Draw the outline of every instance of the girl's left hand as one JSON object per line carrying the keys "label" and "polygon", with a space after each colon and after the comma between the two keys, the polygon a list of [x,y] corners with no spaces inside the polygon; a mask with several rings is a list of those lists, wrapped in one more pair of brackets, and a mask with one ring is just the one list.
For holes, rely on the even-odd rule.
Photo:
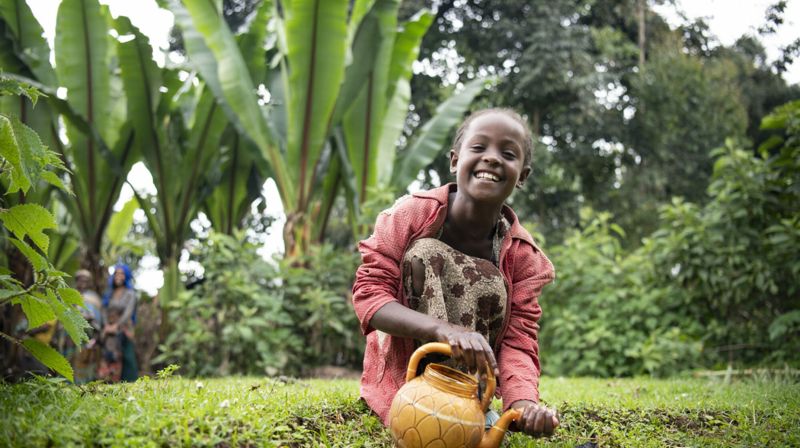
{"label": "girl's left hand", "polygon": [[518,400],[511,405],[512,409],[519,409],[522,413],[521,417],[515,421],[516,429],[534,437],[549,436],[553,434],[554,430],[558,427],[560,423],[555,411],[549,409],[545,406],[529,400]]}

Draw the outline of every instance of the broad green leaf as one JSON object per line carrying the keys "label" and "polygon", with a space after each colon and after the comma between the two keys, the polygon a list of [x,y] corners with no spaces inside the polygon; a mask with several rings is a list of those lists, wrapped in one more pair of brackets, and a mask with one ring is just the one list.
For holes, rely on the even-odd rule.
{"label": "broad green leaf", "polygon": [[20,152],[20,147],[13,123],[14,117],[7,117],[0,114],[0,157],[9,164],[8,174],[9,172],[9,192],[21,191],[25,193],[30,189],[32,182],[26,169],[23,164]]}
{"label": "broad green leaf", "polygon": [[71,305],[65,305],[55,298],[51,291],[48,291],[49,304],[53,310],[66,331],[74,343],[79,346],[89,339],[85,330],[90,328],[89,324],[82,316],[79,310]]}
{"label": "broad green leaf", "polygon": [[424,36],[428,30],[436,15],[426,10],[421,10],[401,26],[403,27],[397,34],[394,44],[388,81],[387,98],[392,98],[394,94],[394,88],[397,84],[398,80],[403,79],[410,80],[412,73],[412,67],[418,56],[421,43]]}
{"label": "broad green leaf", "polygon": [[70,195],[74,194],[67,184],[66,186],[60,177],[55,173],[47,170],[40,173],[41,179],[63,191]]}
{"label": "broad green leaf", "polygon": [[84,302],[80,292],[72,288],[58,288],[58,295],[65,303],[69,305],[84,306]]}
{"label": "broad green leaf", "polygon": [[42,143],[38,135],[30,128],[13,116],[0,115],[0,157],[6,160],[11,168],[9,172],[10,178],[7,193],[13,193],[19,191],[27,193],[30,188],[38,182],[42,172],[50,165],[57,164],[55,155],[49,151]]}
{"label": "broad green leaf", "polygon": [[19,303],[28,321],[28,329],[33,329],[56,319],[56,315],[53,310],[47,302],[47,301],[29,294],[26,294],[14,300],[15,303]]}
{"label": "broad green leaf", "polygon": [[109,68],[111,51],[108,22],[103,10],[97,0],[63,0],[59,6],[56,27],[55,47],[57,74],[60,85],[66,87],[68,100],[78,113],[96,128],[102,130],[111,111],[111,105],[108,97],[110,90],[110,75]]}
{"label": "broad green leaf", "polygon": [[397,142],[403,130],[411,96],[410,80],[412,73],[411,68],[418,55],[422,39],[434,19],[434,15],[423,9],[403,25],[395,40],[387,84],[387,111],[381,127],[382,130],[377,148],[376,164],[377,168],[376,178],[378,184],[385,185],[390,182],[395,161]]}
{"label": "broad green leaf", "polygon": [[393,187],[399,191],[404,191],[416,177],[421,169],[431,162],[441,151],[452,127],[459,123],[476,95],[482,91],[487,83],[486,79],[476,79],[465,85],[464,89],[451,97],[437,107],[436,113],[420,130],[416,139],[405,150],[400,153],[395,165],[392,180]]}
{"label": "broad green leaf", "polygon": [[46,366],[60,374],[71,381],[74,381],[72,367],[66,359],[54,349],[33,338],[22,340],[22,345],[38,360]]}
{"label": "broad green leaf", "polygon": [[7,24],[14,41],[14,51],[40,81],[51,86],[56,86],[56,76],[50,64],[50,48],[43,35],[44,30],[34,16],[30,8],[24,0],[0,0],[0,14]]}
{"label": "broad green leaf", "polygon": [[47,252],[49,241],[49,237],[43,233],[43,229],[56,229],[57,227],[55,219],[49,211],[43,207],[37,204],[29,203],[14,206],[6,210],[0,210],[0,220],[18,239],[23,240],[27,235],[42,251]]}
{"label": "broad green leaf", "polygon": [[133,224],[134,212],[139,208],[139,204],[135,197],[133,197],[126,203],[121,210],[112,215],[106,230],[106,238],[112,246],[116,246],[120,245],[125,237],[129,232]]}
{"label": "broad green leaf", "polygon": [[[360,86],[360,90],[355,100],[344,116],[343,126],[350,162],[357,177],[359,200],[362,203],[367,200],[366,193],[377,184],[381,135],[383,129],[382,125],[387,111],[387,105],[391,98],[387,97],[389,76],[397,31],[397,10],[400,3],[396,0],[378,0],[364,19],[354,44],[358,45],[362,39],[368,39],[376,42],[376,53],[371,60],[362,61],[368,65],[366,80]],[[365,36],[362,32],[369,24],[374,24],[375,30]],[[353,65],[362,64],[356,52]],[[393,152],[394,147],[387,150]]]}
{"label": "broad green leaf", "polygon": [[[348,0],[293,0],[287,2],[285,23],[288,67],[287,98],[288,135],[287,164],[297,175],[293,177],[300,189],[296,201],[301,208],[305,207],[310,195],[314,170],[329,132],[330,121],[344,75],[345,50],[347,42],[347,18]],[[293,207],[293,200],[287,207]]]}
{"label": "broad green leaf", "polygon": [[176,15],[176,19],[184,32],[184,36],[192,39],[193,44],[187,47],[191,58],[197,58],[196,66],[215,94],[217,100],[226,105],[226,111],[233,113],[229,117],[234,124],[254,141],[271,166],[282,197],[292,197],[295,186],[289,179],[289,171],[281,154],[273,142],[263,110],[259,105],[255,86],[249,74],[248,68],[235,40],[227,25],[212,4],[205,0],[183,0],[185,8],[176,2],[170,2],[170,7]]}
{"label": "broad green leaf", "polygon": [[31,264],[35,271],[38,272],[45,271],[49,265],[48,261],[25,242],[14,238],[9,238],[9,241],[16,246],[18,250],[22,253]]}
{"label": "broad green leaf", "polygon": [[401,78],[397,80],[396,86],[393,90],[393,96],[387,105],[387,112],[383,120],[381,137],[377,147],[376,162],[377,173],[376,174],[378,184],[385,185],[389,184],[393,171],[395,158],[397,153],[397,144],[404,128],[411,96],[411,90],[409,80]]}

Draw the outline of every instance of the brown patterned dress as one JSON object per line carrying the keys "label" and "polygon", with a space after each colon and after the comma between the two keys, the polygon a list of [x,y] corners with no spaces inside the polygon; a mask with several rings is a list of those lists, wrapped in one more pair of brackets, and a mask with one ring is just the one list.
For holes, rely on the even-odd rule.
{"label": "brown patterned dress", "polygon": [[[403,283],[410,308],[422,313],[477,332],[483,335],[492,347],[494,346],[506,315],[507,295],[505,280],[495,263],[499,258],[500,241],[510,225],[503,217],[498,223],[493,242],[493,261],[466,255],[434,237],[415,240],[404,255],[403,264]],[[412,263],[415,259],[421,262],[424,267],[425,275],[422,294],[415,296],[412,284]]]}

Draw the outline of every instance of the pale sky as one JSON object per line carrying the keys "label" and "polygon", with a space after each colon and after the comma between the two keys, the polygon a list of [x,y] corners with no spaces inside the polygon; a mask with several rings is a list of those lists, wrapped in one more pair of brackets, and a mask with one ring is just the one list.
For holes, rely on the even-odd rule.
{"label": "pale sky", "polygon": [[[755,29],[764,23],[765,11],[776,0],[676,0],[676,5],[661,6],[654,8],[667,19],[673,27],[681,23],[675,8],[685,11],[689,18],[705,17],[712,31],[723,45],[730,45],[744,33],[755,34]],[[168,45],[168,35],[174,21],[171,13],[158,7],[155,0],[99,0],[101,4],[108,5],[113,16],[125,15],[149,38],[155,49],[167,50]],[[779,53],[779,47],[787,45],[800,34],[800,0],[790,0],[784,15],[785,22],[776,34],[762,39],[768,53],[768,60],[773,61]],[[265,184],[263,193],[268,204],[267,213],[279,218],[272,227],[262,251],[263,256],[283,252],[282,229],[285,218],[274,182],[270,180]],[[45,35],[52,47],[54,39],[56,16],[60,0],[26,0],[44,29]],[[142,260],[142,267],[137,274],[137,287],[153,295],[163,283],[163,276],[157,268],[157,258],[150,256]],[[142,163],[137,163],[127,178],[138,190],[154,192],[152,178]],[[783,76],[791,83],[800,83],[800,61],[796,61]],[[133,195],[126,184],[115,209],[119,209]],[[165,57],[163,51],[154,51],[154,59],[163,65]],[[143,219],[143,213],[140,209],[138,219]],[[190,267],[182,263],[182,269]]]}

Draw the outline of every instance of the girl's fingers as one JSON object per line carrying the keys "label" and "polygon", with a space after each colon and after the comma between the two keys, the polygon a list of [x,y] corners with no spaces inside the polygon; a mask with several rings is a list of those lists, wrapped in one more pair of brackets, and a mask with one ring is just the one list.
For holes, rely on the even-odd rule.
{"label": "girl's fingers", "polygon": [[538,408],[535,411],[533,425],[533,435],[541,435],[544,430],[544,426],[545,414],[542,409]]}
{"label": "girl's fingers", "polygon": [[464,360],[467,367],[468,371],[473,372],[475,371],[478,364],[476,359],[477,355],[475,346],[471,337],[467,337],[462,340],[464,355],[465,359]]}
{"label": "girl's fingers", "polygon": [[[485,338],[481,338],[481,343],[485,357],[489,367],[493,372],[495,377],[499,376],[499,369],[492,349],[489,345]],[[486,365],[482,361],[480,368],[484,369]]]}
{"label": "girl's fingers", "polygon": [[544,414],[543,419],[543,435],[552,435],[554,428],[554,417],[551,411],[544,411],[540,414]]}

